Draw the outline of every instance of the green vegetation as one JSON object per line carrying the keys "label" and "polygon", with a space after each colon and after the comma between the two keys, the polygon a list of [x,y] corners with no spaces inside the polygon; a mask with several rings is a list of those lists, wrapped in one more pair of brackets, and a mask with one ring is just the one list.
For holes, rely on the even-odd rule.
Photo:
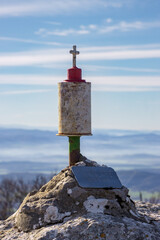
{"label": "green vegetation", "polygon": [[151,192],[144,191],[138,192],[140,191],[134,191],[130,190],[129,193],[129,194],[133,200],[139,200],[153,202],[157,203],[160,202],[160,192],[155,192],[151,193]]}

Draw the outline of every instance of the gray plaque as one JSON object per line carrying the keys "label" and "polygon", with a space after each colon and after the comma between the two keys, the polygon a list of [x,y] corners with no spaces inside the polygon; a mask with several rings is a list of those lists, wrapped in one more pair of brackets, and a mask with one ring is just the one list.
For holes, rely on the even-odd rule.
{"label": "gray plaque", "polygon": [[72,169],[72,171],[80,187],[87,188],[121,188],[122,186],[122,185],[116,173],[112,168],[108,167],[97,167],[79,166],[73,166]]}

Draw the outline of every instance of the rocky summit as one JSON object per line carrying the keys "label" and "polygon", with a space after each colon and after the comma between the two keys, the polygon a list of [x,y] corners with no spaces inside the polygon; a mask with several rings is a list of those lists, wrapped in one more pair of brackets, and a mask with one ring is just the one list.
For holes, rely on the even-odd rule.
{"label": "rocky summit", "polygon": [[[24,240],[49,240],[53,239],[62,240],[76,240],[99,239],[120,240],[124,240],[128,239],[132,240],[151,239],[156,240],[160,239],[160,205],[154,205],[143,203],[134,203],[128,194],[128,189],[124,186],[119,189],[103,189],[83,188],[79,186],[72,172],[71,167],[67,167],[49,181],[46,185],[42,186],[40,190],[32,192],[28,194],[15,214],[14,214],[5,221],[0,221],[0,239],[7,240],[13,239]],[[98,164],[83,157],[82,160],[76,165],[83,166],[98,166]]]}

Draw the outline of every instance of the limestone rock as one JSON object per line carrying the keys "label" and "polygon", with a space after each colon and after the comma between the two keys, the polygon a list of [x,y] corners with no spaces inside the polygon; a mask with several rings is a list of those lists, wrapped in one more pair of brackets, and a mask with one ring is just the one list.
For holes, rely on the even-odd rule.
{"label": "limestone rock", "polygon": [[[45,240],[54,239],[60,240],[64,239],[72,240],[103,239],[117,240],[122,239],[140,239],[160,239],[160,236],[158,211],[160,211],[160,204],[156,209],[154,206],[154,214],[148,213],[151,206],[149,206],[147,211],[144,203],[138,203],[138,212],[134,203],[128,194],[128,189],[124,187],[120,189],[95,189],[81,188],[75,179],[70,167],[63,170],[38,191],[29,193],[16,213],[6,220],[0,222],[0,239],[6,240],[13,239]],[[95,166],[96,163],[83,158],[79,165]]]}
{"label": "limestone rock", "polygon": [[160,214],[157,213],[160,211],[160,205],[155,205],[151,204],[151,210],[149,210],[146,203],[136,203],[137,208],[143,212],[143,209],[146,209],[146,217],[152,214],[152,209],[156,209],[158,211],[154,211],[154,217],[150,223],[141,222],[127,217],[117,216],[105,215],[101,213],[96,214],[92,213],[88,213],[80,216],[72,216],[65,218],[63,222],[43,227],[39,229],[33,230],[27,233],[23,232],[24,231],[19,232],[14,226],[15,216],[11,217],[5,221],[0,221],[0,239],[5,240],[11,240],[15,239],[22,240],[73,240],[91,240],[96,239],[101,240],[105,239],[116,240],[127,240],[125,239],[134,240],[145,240],[143,239],[152,240],[156,240],[160,239],[160,221],[155,221],[154,218],[160,218]]}
{"label": "limestone rock", "polygon": [[133,218],[139,218],[136,210],[134,204],[128,195],[128,190],[124,187],[120,189],[86,189],[79,187],[70,168],[68,167],[62,171],[49,182],[45,185],[37,192],[33,192],[28,195],[25,199],[17,212],[15,219],[15,224],[18,229],[25,232],[42,227],[52,223],[53,224],[62,222],[66,217],[71,216],[80,215],[88,213],[97,213],[110,214],[114,216],[125,216]]}

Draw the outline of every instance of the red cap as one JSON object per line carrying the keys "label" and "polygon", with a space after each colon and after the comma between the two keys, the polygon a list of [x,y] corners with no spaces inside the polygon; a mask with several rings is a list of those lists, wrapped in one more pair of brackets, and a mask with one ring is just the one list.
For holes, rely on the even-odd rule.
{"label": "red cap", "polygon": [[69,82],[85,82],[85,80],[82,80],[82,70],[81,69],[76,67],[71,67],[73,68],[68,69],[68,79],[64,81]]}

